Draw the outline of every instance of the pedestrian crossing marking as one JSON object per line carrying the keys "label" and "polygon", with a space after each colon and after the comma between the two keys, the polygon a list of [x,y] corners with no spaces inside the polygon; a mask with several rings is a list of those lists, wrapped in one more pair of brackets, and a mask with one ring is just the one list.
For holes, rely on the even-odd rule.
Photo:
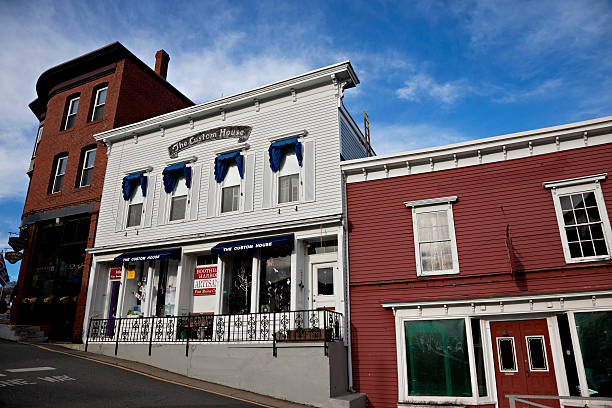
{"label": "pedestrian crossing marking", "polygon": [[6,369],[7,372],[16,373],[24,372],[43,371],[55,370],[55,368],[53,367],[33,367],[29,368],[10,369]]}

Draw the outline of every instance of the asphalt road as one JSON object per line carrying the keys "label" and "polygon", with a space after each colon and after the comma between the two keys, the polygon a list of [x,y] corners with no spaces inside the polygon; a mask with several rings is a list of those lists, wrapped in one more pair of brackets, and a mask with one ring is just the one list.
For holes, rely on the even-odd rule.
{"label": "asphalt road", "polygon": [[67,407],[71,408],[82,407],[94,408],[101,407],[166,407],[170,408],[189,407],[260,407],[268,405],[255,404],[199,390],[112,366],[61,353],[43,349],[32,345],[9,342],[0,340],[0,407]]}

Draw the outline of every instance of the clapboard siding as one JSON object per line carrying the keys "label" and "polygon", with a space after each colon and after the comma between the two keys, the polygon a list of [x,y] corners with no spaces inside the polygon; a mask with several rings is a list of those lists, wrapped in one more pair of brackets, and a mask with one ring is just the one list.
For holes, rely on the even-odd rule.
{"label": "clapboard siding", "polygon": [[[219,115],[195,121],[193,130],[189,124],[166,129],[163,137],[160,131],[139,136],[137,142],[131,138],[112,145],[105,181],[95,247],[137,244],[193,234],[213,233],[236,228],[280,222],[289,222],[342,213],[340,163],[340,149],[337,100],[332,84],[300,92],[296,101],[289,95],[260,104],[260,110],[250,107],[226,113],[225,120]],[[159,225],[160,194],[163,194],[161,172],[170,160],[167,148],[174,142],[203,130],[229,125],[247,125],[252,127],[247,154],[255,154],[255,182],[253,194],[254,211],[228,214],[207,218],[209,176],[216,153],[237,145],[236,139],[223,140],[204,143],[181,152],[179,158],[197,156],[196,165],[201,166],[199,197],[197,220]],[[308,203],[304,202],[291,206],[277,207],[262,209],[263,192],[262,188],[264,167],[270,164],[262,159],[270,144],[270,138],[302,130],[308,131],[303,141],[315,141],[316,172],[315,176],[316,200]],[[119,204],[122,177],[129,171],[151,165],[156,176],[158,187],[149,191],[154,192],[152,227],[115,231],[115,220]]]}
{"label": "clapboard siding", "polygon": [[[454,300],[562,292],[592,291],[612,288],[612,263],[608,261],[567,265],[565,261],[551,191],[541,186],[543,182],[611,172],[612,144],[604,144],[467,167],[347,184],[347,213],[349,225],[349,249],[353,379],[356,391],[367,393],[369,405],[375,407],[396,407],[398,402],[397,352],[393,311],[382,307],[380,303]],[[459,198],[452,206],[459,262],[459,274],[433,277],[417,277],[411,209],[405,207],[404,202],[455,195]],[[612,215],[612,180],[608,179],[600,183],[608,213]],[[511,273],[506,244],[506,227],[508,223],[514,254],[519,261],[513,264],[515,275]]]}
{"label": "clapboard siding", "polygon": [[[351,184],[347,185],[348,216],[350,228],[351,281],[371,281],[372,277],[368,269],[360,270],[359,266],[370,264],[375,250],[377,266],[384,271],[384,279],[389,280],[416,277],[415,256],[411,211],[402,204],[406,201],[457,195],[458,199],[452,206],[458,251],[460,274],[465,275],[509,271],[506,244],[506,226],[508,225],[514,251],[525,271],[566,266],[551,192],[542,187],[542,182],[595,174],[609,171],[612,154],[612,146],[608,144],[598,146],[470,167]],[[612,213],[612,183],[608,180],[601,183],[607,210]],[[376,246],[372,247],[372,237],[376,238]]]}
{"label": "clapboard siding", "polygon": [[366,153],[365,146],[360,141],[359,137],[349,125],[341,112],[339,111],[340,136],[341,150],[341,155],[344,160],[351,160],[366,157]]}

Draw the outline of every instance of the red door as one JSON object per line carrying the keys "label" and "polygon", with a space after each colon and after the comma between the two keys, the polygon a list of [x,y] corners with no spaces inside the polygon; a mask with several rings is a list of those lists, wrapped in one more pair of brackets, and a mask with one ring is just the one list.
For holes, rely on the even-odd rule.
{"label": "red door", "polygon": [[[545,319],[535,320],[492,322],[491,328],[499,408],[509,407],[509,400],[505,396],[510,394],[521,395],[558,395],[550,345],[547,323]],[[559,403],[554,400],[532,400],[534,402],[553,407],[559,407]],[[517,403],[517,407],[528,407],[524,404]]]}

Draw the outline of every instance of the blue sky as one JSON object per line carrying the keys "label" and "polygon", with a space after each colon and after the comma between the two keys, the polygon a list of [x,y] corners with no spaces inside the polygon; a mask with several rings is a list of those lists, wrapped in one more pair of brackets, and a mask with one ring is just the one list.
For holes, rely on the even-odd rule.
{"label": "blue sky", "polygon": [[[149,65],[153,65],[155,51],[162,48],[171,55],[168,80],[197,103],[250,88],[347,59],[351,60],[362,83],[345,93],[345,104],[359,124],[365,109],[370,116],[372,140],[377,153],[382,154],[444,144],[612,115],[612,1],[601,1],[429,1],[377,2],[372,1],[296,2],[186,2],[90,2],[84,1],[20,2],[0,0],[0,87],[4,96],[0,100],[0,247],[5,247],[9,231],[17,231],[28,181],[26,173],[38,123],[26,105],[35,98],[35,84],[39,75],[47,68],[118,40]],[[12,279],[17,278],[18,264],[8,267]]]}

